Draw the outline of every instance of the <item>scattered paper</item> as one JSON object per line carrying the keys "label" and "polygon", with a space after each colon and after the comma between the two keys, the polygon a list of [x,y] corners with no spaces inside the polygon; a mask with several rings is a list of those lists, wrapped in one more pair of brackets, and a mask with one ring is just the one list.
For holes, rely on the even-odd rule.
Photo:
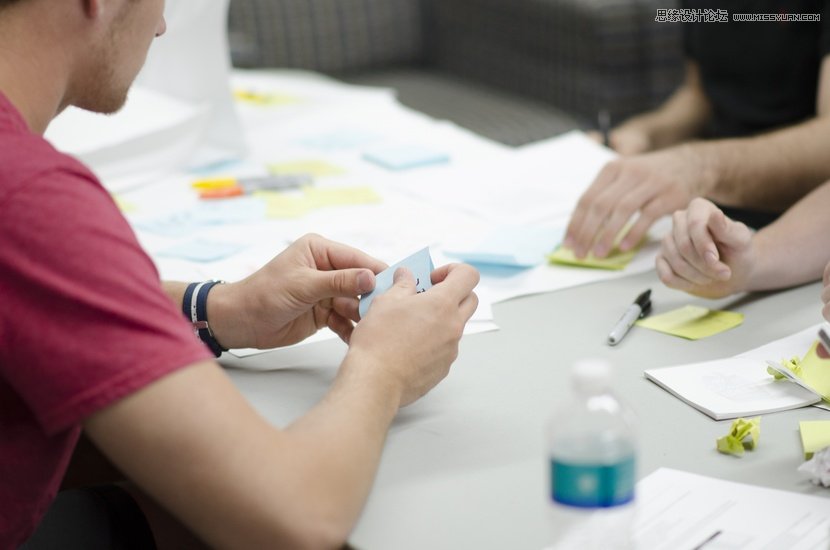
{"label": "scattered paper", "polygon": [[487,265],[497,265],[513,267],[531,267],[543,263],[547,254],[557,246],[561,241],[564,231],[561,227],[557,228],[525,226],[502,226],[488,233],[477,243],[465,249],[452,249],[443,251],[446,255],[451,256],[472,264]]}
{"label": "scattered paper", "polygon": [[197,239],[156,252],[157,256],[182,259],[190,261],[201,262],[211,262],[221,260],[237,253],[244,249],[246,246],[236,243],[212,241],[202,239]]}
{"label": "scattered paper", "polygon": [[799,426],[804,455],[806,460],[810,459],[814,454],[827,447],[830,447],[830,421],[800,421]]}
{"label": "scattered paper", "polygon": [[761,416],[749,419],[739,418],[733,421],[730,431],[727,435],[717,439],[716,443],[716,447],[719,452],[736,456],[742,456],[745,450],[754,450],[759,442]]}
{"label": "scattered paper", "polygon": [[646,328],[692,340],[702,339],[736,327],[742,324],[744,317],[742,313],[723,311],[714,311],[699,306],[690,305],[665,313],[645,318],[636,322],[637,325]]}
{"label": "scattered paper", "polygon": [[429,165],[447,163],[450,159],[448,154],[424,147],[403,145],[393,145],[375,148],[364,153],[363,158],[368,161],[390,170],[405,170]]}
{"label": "scattered paper", "polygon": [[800,466],[797,470],[810,476],[810,481],[816,485],[826,487],[830,487],[830,448],[826,447],[816,451],[812,457]]}
{"label": "scattered paper", "polygon": [[767,550],[778,549],[799,550],[827,548],[830,541],[830,501],[825,496],[802,494],[729,481],[665,468],[661,468],[637,483],[637,512],[633,527],[636,550]]}
{"label": "scattered paper", "polygon": [[233,92],[234,99],[238,102],[255,105],[261,107],[272,107],[296,104],[301,101],[299,98],[291,95],[272,92],[260,92],[248,89],[238,89]]}
{"label": "scattered paper", "polygon": [[418,293],[424,292],[432,287],[431,278],[431,274],[434,269],[434,265],[429,252],[429,248],[424,248],[405,259],[391,266],[387,269],[376,276],[376,288],[371,292],[361,296],[359,307],[360,318],[363,318],[368,311],[374,298],[389,290],[393,285],[393,279],[395,271],[401,267],[407,267],[415,279],[416,289]]}
{"label": "scattered paper", "polygon": [[338,206],[352,206],[381,203],[383,199],[373,188],[365,187],[328,187],[324,188],[312,187],[304,187],[298,192],[286,192],[264,191],[255,192],[253,196],[265,201],[265,216],[270,219],[289,219],[302,217],[315,209]]}
{"label": "scattered paper", "polygon": [[346,172],[343,168],[322,160],[303,160],[299,161],[285,162],[269,164],[268,169],[270,173],[275,175],[298,174],[307,174],[317,178],[321,177],[336,176],[345,174]]}
{"label": "scattered paper", "polygon": [[348,129],[344,128],[339,130],[327,133],[317,136],[309,137],[301,140],[298,144],[311,148],[326,151],[351,149],[384,139],[379,135],[371,132],[358,129]]}
{"label": "scattered paper", "polygon": [[302,189],[311,208],[317,208],[335,206],[362,205],[367,204],[376,204],[382,202],[382,198],[372,187],[327,187],[323,188],[313,187],[309,187]]}

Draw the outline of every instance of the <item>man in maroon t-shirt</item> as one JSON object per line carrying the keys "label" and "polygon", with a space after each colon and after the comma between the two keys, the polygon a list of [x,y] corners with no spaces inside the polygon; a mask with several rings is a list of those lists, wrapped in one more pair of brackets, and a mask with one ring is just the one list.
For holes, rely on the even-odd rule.
{"label": "man in maroon t-shirt", "polygon": [[[343,543],[357,518],[376,471],[386,431],[399,408],[421,397],[444,377],[456,356],[463,327],[476,308],[477,273],[467,265],[452,264],[433,272],[434,289],[417,295],[411,273],[399,269],[392,289],[378,298],[358,325],[357,296],[374,289],[374,275],[387,266],[358,251],[315,236],[303,237],[249,279],[227,285],[163,283],[106,191],[82,164],[55,151],[41,136],[52,118],[69,104],[104,113],[119,109],[154,37],[164,33],[163,0],[0,0],[0,548],[120,548],[185,547],[192,536],[211,546],[243,548],[333,547]],[[225,347],[275,347],[300,341],[326,325],[349,343],[349,350],[325,399],[285,430],[273,427],[244,400],[194,334],[194,328],[213,351]],[[84,488],[88,472],[108,482],[123,479],[125,483]]]}

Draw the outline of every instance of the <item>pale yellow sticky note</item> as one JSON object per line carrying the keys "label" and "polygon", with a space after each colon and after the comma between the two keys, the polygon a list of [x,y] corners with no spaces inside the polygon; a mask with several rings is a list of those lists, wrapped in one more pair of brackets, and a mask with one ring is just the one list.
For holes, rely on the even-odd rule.
{"label": "pale yellow sticky note", "polygon": [[250,90],[238,89],[233,92],[234,97],[238,102],[253,104],[259,106],[278,106],[294,104],[300,102],[299,98],[290,95],[277,93],[259,92]]}
{"label": "pale yellow sticky note", "polygon": [[120,196],[113,195],[113,199],[121,212],[126,213],[135,213],[138,209],[134,204],[121,198]]}
{"label": "pale yellow sticky note", "polygon": [[811,346],[803,359],[793,358],[789,363],[784,365],[788,368],[811,388],[823,397],[826,402],[830,403],[830,359],[824,359],[818,356],[817,350],[819,343],[817,339]]}
{"label": "pale yellow sticky note", "polygon": [[303,190],[310,205],[314,208],[333,206],[372,204],[380,203],[382,199],[374,189],[370,187],[344,187],[328,188],[306,187]]}
{"label": "pale yellow sticky note", "polygon": [[799,422],[800,433],[805,459],[806,460],[810,459],[815,453],[829,446],[830,446],[830,420],[822,421],[803,421]]}
{"label": "pale yellow sticky note", "polygon": [[637,325],[643,327],[692,340],[696,340],[714,335],[741,325],[745,316],[741,313],[725,311],[714,311],[699,306],[690,305],[665,313],[653,316],[637,321]]}
{"label": "pale yellow sticky note", "polygon": [[639,248],[638,247],[626,252],[622,252],[615,248],[606,258],[598,258],[591,253],[582,259],[577,258],[572,250],[561,245],[556,251],[547,257],[551,263],[574,266],[612,270],[621,270],[625,268],[635,256]]}
{"label": "pale yellow sticky note", "polygon": [[266,204],[266,217],[270,219],[288,219],[301,217],[305,215],[313,208],[308,199],[304,194],[267,191],[258,191],[253,195],[264,200]]}
{"label": "pale yellow sticky note", "polygon": [[345,169],[322,160],[301,160],[297,161],[269,164],[268,167],[269,172],[274,175],[297,174],[308,174],[314,177],[322,177],[342,175],[345,174]]}

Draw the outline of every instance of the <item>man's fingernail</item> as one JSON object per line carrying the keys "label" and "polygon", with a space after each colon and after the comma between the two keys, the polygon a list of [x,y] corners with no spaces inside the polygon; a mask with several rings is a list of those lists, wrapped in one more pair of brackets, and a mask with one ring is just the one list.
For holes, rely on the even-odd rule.
{"label": "man's fingernail", "polygon": [[366,271],[362,271],[358,276],[358,292],[361,294],[368,293],[374,289],[374,276],[370,272]]}
{"label": "man's fingernail", "polygon": [[607,255],[608,251],[607,246],[603,244],[598,244],[594,249],[594,255],[599,258],[603,258]]}
{"label": "man's fingernail", "polygon": [[710,250],[705,253],[705,258],[708,264],[715,264],[718,260],[718,259],[717,255],[712,251]]}
{"label": "man's fingernail", "polygon": [[730,271],[725,269],[724,270],[720,270],[718,273],[718,277],[719,279],[724,281],[729,279],[731,275]]}

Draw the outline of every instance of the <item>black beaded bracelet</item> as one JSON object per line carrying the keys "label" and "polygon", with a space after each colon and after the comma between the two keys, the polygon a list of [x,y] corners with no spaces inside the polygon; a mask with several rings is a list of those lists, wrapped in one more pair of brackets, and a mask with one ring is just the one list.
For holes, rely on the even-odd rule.
{"label": "black beaded bracelet", "polygon": [[208,323],[207,314],[207,300],[208,294],[213,287],[218,284],[222,284],[225,281],[205,281],[207,282],[193,283],[189,284],[185,292],[182,305],[182,311],[186,318],[190,320],[195,334],[206,344],[216,357],[219,357],[225,349],[220,345],[214,336]]}

